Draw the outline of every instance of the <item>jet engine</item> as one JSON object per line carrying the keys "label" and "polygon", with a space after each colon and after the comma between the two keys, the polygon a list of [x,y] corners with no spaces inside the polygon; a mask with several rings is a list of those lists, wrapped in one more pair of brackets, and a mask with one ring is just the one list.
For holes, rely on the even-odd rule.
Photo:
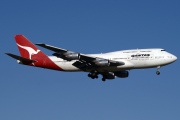
{"label": "jet engine", "polygon": [[105,74],[103,74],[103,78],[101,78],[105,80],[106,79],[115,79],[115,77],[114,73],[109,72]]}
{"label": "jet engine", "polygon": [[109,60],[103,59],[98,59],[94,60],[94,63],[98,66],[109,66],[110,64]]}
{"label": "jet engine", "polygon": [[78,60],[80,58],[80,54],[76,52],[68,51],[64,53],[63,52],[63,56],[69,60]]}
{"label": "jet engine", "polygon": [[129,76],[129,72],[127,71],[121,71],[113,73],[116,74],[114,75],[121,78],[125,78]]}
{"label": "jet engine", "polygon": [[69,61],[74,60],[78,60],[80,57],[80,53],[69,51],[62,53],[54,53],[53,55],[66,60]]}

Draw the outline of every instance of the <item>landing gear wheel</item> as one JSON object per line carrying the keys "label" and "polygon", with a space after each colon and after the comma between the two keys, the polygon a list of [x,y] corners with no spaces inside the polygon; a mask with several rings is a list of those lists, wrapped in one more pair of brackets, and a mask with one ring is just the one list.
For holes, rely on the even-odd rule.
{"label": "landing gear wheel", "polygon": [[160,72],[158,71],[155,73],[158,75],[160,75]]}
{"label": "landing gear wheel", "polygon": [[101,80],[105,82],[107,80],[105,78],[101,78],[103,79]]}
{"label": "landing gear wheel", "polygon": [[88,74],[88,77],[91,77],[91,74]]}
{"label": "landing gear wheel", "polygon": [[89,73],[88,76],[89,77],[93,79],[97,78],[96,79],[99,77],[98,76],[98,72],[97,71],[93,71]]}
{"label": "landing gear wheel", "polygon": [[161,66],[157,66],[157,70],[156,74],[159,75],[160,75],[160,70]]}

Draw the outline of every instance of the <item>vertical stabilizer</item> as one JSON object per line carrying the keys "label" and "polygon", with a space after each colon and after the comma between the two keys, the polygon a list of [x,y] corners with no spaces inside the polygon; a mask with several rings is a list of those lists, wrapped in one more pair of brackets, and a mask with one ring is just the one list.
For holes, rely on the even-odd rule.
{"label": "vertical stabilizer", "polygon": [[21,55],[22,58],[23,56],[23,58],[35,61],[37,61],[31,64],[33,66],[45,68],[50,69],[58,70],[62,70],[59,66],[54,63],[49,57],[40,50],[32,43],[24,36],[22,35],[15,35],[16,44],[17,44],[19,51]]}
{"label": "vertical stabilizer", "polygon": [[35,45],[28,40],[25,36],[21,35],[15,35],[16,44],[17,44],[19,51],[22,57],[27,58],[31,60],[32,59],[37,59],[39,57],[47,57],[43,52],[38,49]]}

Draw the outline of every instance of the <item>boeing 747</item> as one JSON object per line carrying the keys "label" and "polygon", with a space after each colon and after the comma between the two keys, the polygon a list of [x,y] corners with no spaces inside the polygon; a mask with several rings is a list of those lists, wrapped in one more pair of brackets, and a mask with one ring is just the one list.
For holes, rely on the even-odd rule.
{"label": "boeing 747", "polygon": [[98,78],[99,75],[102,75],[102,81],[105,81],[107,79],[115,79],[115,77],[124,78],[128,77],[129,75],[129,70],[135,69],[156,68],[157,68],[156,74],[159,75],[160,73],[160,69],[161,67],[172,63],[177,60],[176,56],[168,52],[164,49],[159,48],[153,49],[154,48],[148,49],[138,49],[124,50],[99,54],[84,54],[60,48],[45,44],[41,43],[36,45],[43,47],[54,52],[52,56],[48,56],[45,54],[26,38],[25,36],[21,35],[15,35],[16,44],[17,44],[21,56],[15,55],[10,53],[6,53],[6,54],[15,59],[16,59],[19,64],[50,69],[55,70],[68,72],[69,71],[73,72],[74,71],[81,71],[88,72],[88,77],[92,78],[93,79]]}

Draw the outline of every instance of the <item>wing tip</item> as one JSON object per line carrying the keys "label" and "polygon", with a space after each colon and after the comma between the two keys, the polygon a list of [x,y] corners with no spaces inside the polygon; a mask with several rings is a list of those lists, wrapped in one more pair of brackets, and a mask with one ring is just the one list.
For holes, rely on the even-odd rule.
{"label": "wing tip", "polygon": [[47,44],[41,43],[36,43],[35,45],[41,46],[45,46]]}

